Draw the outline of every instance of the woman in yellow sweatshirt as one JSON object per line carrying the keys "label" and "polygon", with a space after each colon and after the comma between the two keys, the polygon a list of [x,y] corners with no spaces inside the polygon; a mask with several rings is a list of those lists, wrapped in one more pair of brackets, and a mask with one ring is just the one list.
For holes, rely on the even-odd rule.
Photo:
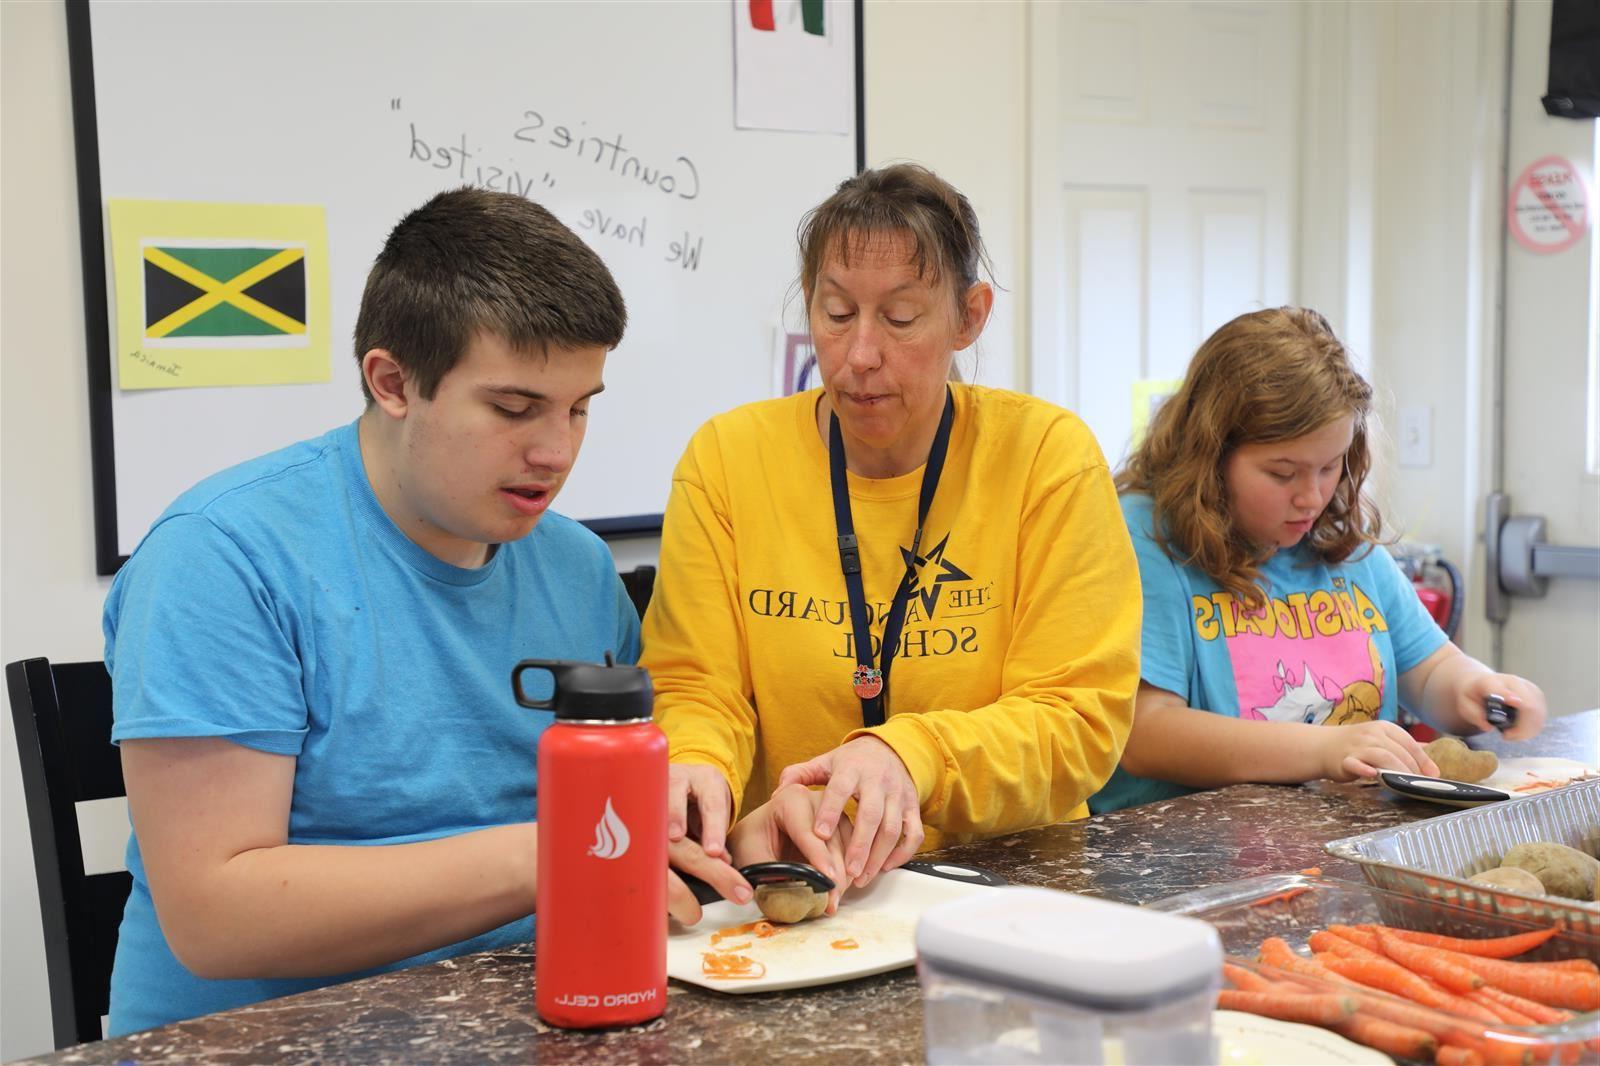
{"label": "woman in yellow sweatshirt", "polygon": [[[924,168],[904,164],[854,176],[806,218],[801,231],[801,280],[822,388],[748,405],[714,418],[696,433],[677,467],[664,524],[658,580],[644,627],[642,660],[656,685],[656,716],[671,744],[670,831],[722,856],[729,822],[788,783],[827,786],[817,800],[816,837],[826,841],[853,800],[854,832],[835,879],[862,885],[928,846],[1073,818],[1113,771],[1127,737],[1137,680],[1141,605],[1136,564],[1107,465],[1089,430],[1070,412],[1026,395],[951,382],[954,354],[976,342],[993,304],[993,288],[978,277],[984,256],[975,215],[965,196]],[[795,839],[800,852],[828,864],[819,840]]]}

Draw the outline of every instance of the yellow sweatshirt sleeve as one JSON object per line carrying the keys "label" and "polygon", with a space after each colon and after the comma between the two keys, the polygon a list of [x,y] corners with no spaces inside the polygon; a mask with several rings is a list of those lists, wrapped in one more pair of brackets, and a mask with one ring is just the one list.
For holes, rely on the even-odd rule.
{"label": "yellow sweatshirt sleeve", "polygon": [[724,773],[731,787],[736,819],[753,766],[756,730],[752,683],[738,590],[735,544],[724,490],[726,485],[714,426],[708,425],[695,435],[677,468],[664,518],[659,572],[643,627],[641,665],[651,672],[656,722],[668,738],[670,762],[713,765]]}
{"label": "yellow sweatshirt sleeve", "polygon": [[1092,445],[1093,461],[1085,467],[1082,448],[1063,473],[1059,448],[1043,450],[1022,519],[1017,571],[1017,610],[1012,638],[1004,658],[1000,696],[990,704],[969,710],[937,709],[894,715],[883,725],[851,735],[874,734],[894,748],[918,784],[924,823],[947,834],[996,834],[1067,819],[1103,784],[1114,770],[1129,734],[1137,682],[1141,613],[1137,565],[1109,472]]}

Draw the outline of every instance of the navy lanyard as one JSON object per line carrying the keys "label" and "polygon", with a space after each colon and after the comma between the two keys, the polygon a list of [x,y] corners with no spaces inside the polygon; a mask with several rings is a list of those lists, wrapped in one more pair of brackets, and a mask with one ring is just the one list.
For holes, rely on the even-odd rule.
{"label": "navy lanyard", "polygon": [[853,676],[853,688],[862,704],[863,723],[868,727],[884,724],[890,668],[898,644],[911,589],[916,585],[916,565],[924,526],[944,466],[954,414],[953,396],[947,387],[942,416],[926,463],[919,496],[916,528],[905,572],[893,598],[885,626],[881,649],[881,668],[874,663],[858,543],[854,531],[842,435],[836,415],[830,414],[830,473],[839,549],[854,631],[854,647],[857,663]]}

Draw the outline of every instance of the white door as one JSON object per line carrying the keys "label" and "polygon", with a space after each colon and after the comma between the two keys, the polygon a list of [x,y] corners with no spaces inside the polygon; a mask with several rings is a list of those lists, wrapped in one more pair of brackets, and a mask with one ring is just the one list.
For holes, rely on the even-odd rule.
{"label": "white door", "polygon": [[[1551,14],[1551,0],[1521,0],[1513,5],[1507,182],[1521,208],[1508,213],[1505,282],[1500,479],[1509,515],[1545,518],[1545,539],[1552,545],[1593,551],[1532,550],[1539,569],[1600,571],[1600,287],[1600,253],[1592,224],[1585,233],[1564,206],[1572,200],[1560,190],[1564,166],[1554,162],[1540,167],[1546,197],[1568,221],[1543,207],[1530,182],[1518,191],[1515,184],[1526,168],[1550,157],[1570,164],[1593,191],[1597,165],[1596,121],[1548,117],[1539,102],[1546,90]],[[1515,572],[1530,554],[1518,539],[1532,530],[1532,523],[1512,523],[1499,539],[1502,583],[1544,588],[1542,597],[1513,595],[1499,599],[1503,620],[1496,645],[1500,668],[1531,678],[1545,689],[1552,713],[1559,714],[1600,706],[1600,580],[1571,575],[1519,581]],[[1495,618],[1495,589],[1490,589],[1491,620]],[[1592,223],[1595,208],[1590,194],[1587,213]]]}
{"label": "white door", "polygon": [[1136,382],[1179,378],[1195,348],[1213,329],[1239,313],[1290,301],[1294,287],[1303,14],[1299,3],[1083,3],[1030,5],[1033,117],[1032,392],[1079,412],[1114,465],[1124,455],[1132,426]]}

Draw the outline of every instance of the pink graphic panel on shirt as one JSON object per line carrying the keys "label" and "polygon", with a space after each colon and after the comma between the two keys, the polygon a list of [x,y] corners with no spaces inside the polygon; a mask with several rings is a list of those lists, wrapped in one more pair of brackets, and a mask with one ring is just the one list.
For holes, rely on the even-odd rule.
{"label": "pink graphic panel on shirt", "polygon": [[1382,712],[1385,680],[1380,650],[1371,634],[1389,628],[1380,611],[1359,587],[1337,576],[1330,587],[1272,597],[1265,608],[1246,614],[1227,592],[1195,598],[1196,630],[1202,639],[1224,639],[1236,686],[1240,718],[1336,725],[1377,719]]}

